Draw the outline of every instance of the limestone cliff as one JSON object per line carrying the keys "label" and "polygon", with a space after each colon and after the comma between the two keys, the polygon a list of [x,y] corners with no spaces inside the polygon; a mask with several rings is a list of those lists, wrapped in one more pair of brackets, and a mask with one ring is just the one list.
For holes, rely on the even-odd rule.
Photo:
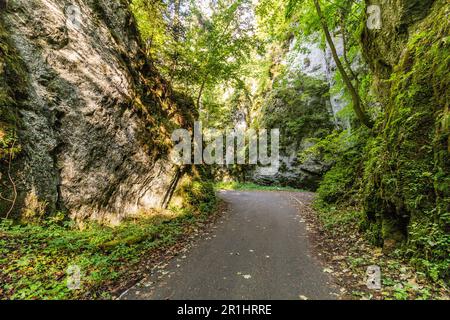
{"label": "limestone cliff", "polygon": [[21,147],[10,167],[7,154],[1,157],[1,186],[0,216],[9,211],[12,199],[17,195],[12,214],[24,214],[38,211],[53,212],[59,210],[68,212],[76,219],[91,218],[115,223],[124,216],[145,209],[162,206],[173,179],[178,175],[178,169],[167,160],[167,154],[170,149],[170,134],[172,129],[180,125],[187,127],[193,120],[191,102],[174,93],[144,54],[137,29],[126,0],[17,0],[8,2],[7,8],[1,12],[1,94],[0,104],[2,132],[6,133],[11,128],[17,132],[16,146]]}
{"label": "limestone cliff", "polygon": [[[313,145],[313,140],[322,138],[331,132],[334,127],[349,127],[350,120],[340,118],[338,114],[348,102],[343,95],[342,91],[334,93],[335,79],[337,70],[328,48],[321,48],[319,36],[315,34],[307,39],[298,40],[294,37],[290,42],[288,48],[281,52],[277,67],[284,70],[278,76],[274,78],[272,86],[264,96],[261,103],[261,108],[256,110],[255,118],[260,118],[259,122],[269,128],[281,128],[280,170],[274,175],[268,175],[264,173],[264,167],[258,167],[251,172],[250,179],[260,184],[277,184],[286,185],[302,189],[315,190],[331,164],[309,154],[307,158],[300,159],[299,154]],[[337,36],[335,40],[340,56],[343,52],[342,41]]]}

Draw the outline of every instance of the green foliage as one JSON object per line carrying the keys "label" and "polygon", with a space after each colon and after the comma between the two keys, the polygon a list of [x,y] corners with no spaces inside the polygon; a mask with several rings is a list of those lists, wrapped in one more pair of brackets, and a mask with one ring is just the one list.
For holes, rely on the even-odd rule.
{"label": "green foliage", "polygon": [[16,130],[15,126],[0,122],[0,161],[4,160],[9,161],[10,156],[13,160],[17,154],[20,153],[21,149],[20,145],[18,145],[17,141],[18,139],[16,134]]}
{"label": "green foliage", "polygon": [[[89,223],[79,230],[72,222],[65,220],[63,214],[58,214],[47,220],[32,224],[18,224],[10,220],[1,220],[0,225],[0,294],[1,299],[67,299],[108,298],[108,285],[127,278],[134,266],[156,249],[165,248],[173,244],[195,224],[206,220],[213,209],[214,201],[210,201],[203,206],[203,203],[195,202],[204,213],[195,213],[187,209],[177,212],[149,213],[129,220],[116,227],[110,227],[93,223]],[[81,272],[81,290],[71,290],[67,289],[67,268],[74,265],[80,266]]]}
{"label": "green foliage", "polygon": [[[448,243],[450,200],[450,186],[449,127],[442,123],[442,119],[448,114],[448,88],[450,84],[450,49],[448,39],[449,23],[440,23],[450,9],[442,4],[436,3],[433,13],[418,27],[418,32],[410,39],[402,59],[395,68],[390,80],[390,94],[384,118],[380,117],[379,127],[383,132],[368,146],[365,174],[365,205],[367,213],[379,221],[391,220],[395,221],[397,229],[407,237],[409,249],[408,254],[416,262],[420,262],[433,278],[449,278],[448,265],[450,254]],[[382,234],[385,238],[390,235]]]}
{"label": "green foliage", "polygon": [[325,174],[324,178],[319,187],[318,191],[319,199],[325,203],[340,204],[352,204],[356,201],[358,192],[361,186],[361,174],[362,170],[361,165],[363,149],[368,138],[369,131],[363,127],[351,132],[347,131],[336,131],[322,139],[311,139],[314,145],[300,154],[300,158],[306,158],[311,154],[325,162],[333,164],[332,168]]}
{"label": "green foliage", "polygon": [[150,54],[158,54],[158,64],[163,73],[171,82],[176,89],[194,98],[198,109],[201,103],[208,112],[209,105],[202,98],[207,91],[214,93],[219,85],[236,85],[240,80],[244,71],[242,67],[248,60],[257,43],[252,35],[252,25],[243,17],[249,13],[249,1],[245,0],[234,1],[226,0],[206,2],[211,10],[205,10],[201,5],[194,2],[183,4],[176,2],[169,5],[143,0],[134,0],[132,7],[142,36],[150,46]]}
{"label": "green foliage", "polygon": [[[365,230],[367,235],[374,243],[387,246],[393,243],[402,248],[402,253],[419,269],[435,280],[449,278],[450,248],[449,243],[450,213],[450,160],[448,114],[448,89],[450,85],[450,49],[448,39],[449,25],[445,17],[450,9],[441,0],[435,6],[429,17],[417,26],[417,31],[410,39],[400,61],[395,67],[390,78],[386,96],[381,97],[386,109],[378,114],[375,132],[371,135],[363,135],[358,148],[342,150],[342,145],[346,145],[337,133],[313,146],[313,152],[321,152],[336,157],[335,165],[326,176],[320,187],[318,204],[323,208],[357,205],[364,213],[360,226]],[[363,80],[363,87],[368,88],[370,77]]]}
{"label": "green foliage", "polygon": [[264,100],[260,113],[260,118],[259,122],[262,127],[271,128],[281,128],[280,143],[282,147],[286,147],[299,142],[306,138],[319,138],[327,135],[332,130],[333,126],[326,102],[328,98],[328,85],[320,80],[312,78],[307,76],[299,75],[294,79],[288,79],[283,73],[275,79],[273,87],[269,94]]}
{"label": "green foliage", "polygon": [[232,181],[234,182],[222,182],[216,183],[215,188],[217,190],[237,190],[246,191],[244,190],[251,191],[292,191],[296,192],[301,191],[301,190],[290,187],[272,186],[265,186],[259,185],[252,183],[242,183],[236,182]]}
{"label": "green foliage", "polygon": [[333,232],[338,232],[340,228],[347,228],[350,226],[355,226],[359,227],[363,218],[364,213],[360,211],[354,209],[350,209],[346,207],[345,209],[340,209],[335,206],[331,206],[324,202],[320,200],[314,202],[314,208],[318,211],[318,216],[322,224],[328,231]]}
{"label": "green foliage", "polygon": [[215,193],[214,184],[210,181],[189,180],[183,184],[180,188],[179,194],[183,199],[183,208],[186,208],[195,212],[206,213],[210,212],[215,207],[217,199]]}
{"label": "green foliage", "polygon": [[[164,53],[168,54],[168,49],[173,45],[172,40],[173,42],[172,33],[167,33],[168,21],[166,15],[169,9],[166,2],[150,0],[133,0],[130,6],[132,11],[134,14],[142,39],[146,44],[149,51],[148,53],[153,57],[157,59],[164,59]],[[171,23],[176,23],[179,21],[174,21]],[[174,30],[176,26],[172,25]]]}
{"label": "green foliage", "polygon": [[[368,128],[372,128],[372,121],[367,114],[358,91],[359,76],[353,71],[352,62],[349,57],[349,52],[358,52],[353,48],[358,45],[356,34],[352,25],[356,20],[359,24],[359,19],[362,15],[362,7],[360,2],[350,2],[345,0],[339,1],[332,1],[322,2],[318,0],[308,1],[290,0],[287,9],[286,17],[301,20],[297,25],[301,35],[311,36],[320,29],[326,39],[326,43],[330,49],[334,61],[352,102],[352,106],[358,119]],[[333,37],[332,30],[338,30],[341,36],[343,48],[342,53],[342,57],[339,57]],[[312,10],[316,12],[313,26],[303,22],[304,16],[312,16]]]}
{"label": "green foliage", "polygon": [[[406,256],[410,257],[413,264],[420,270],[424,270],[433,280],[437,281],[442,278],[445,279],[450,279],[450,271],[448,267],[450,264],[450,254],[449,250],[450,244],[450,233],[443,230],[440,223],[431,222],[427,219],[423,219],[422,221],[415,221],[410,224],[408,231],[409,236],[408,245],[406,252]],[[432,215],[434,213],[428,213],[428,215]]]}
{"label": "green foliage", "polygon": [[8,33],[3,24],[2,18],[0,15],[0,216],[4,215],[9,212],[15,200],[16,194],[14,190],[14,184],[11,170],[17,157],[21,151],[21,146],[17,132],[21,123],[17,110],[17,106],[21,104],[26,97],[27,83],[27,78],[24,66],[18,54],[11,44]]}
{"label": "green foliage", "polygon": [[331,170],[326,173],[322,182],[317,192],[320,198],[324,201],[330,203],[342,203],[349,200],[350,193],[348,192],[354,187],[353,182],[354,184],[356,176],[354,168],[339,163],[333,166]]}
{"label": "green foliage", "polygon": [[[359,39],[361,30],[360,27],[364,14],[364,8],[363,3],[358,1],[338,0],[332,1],[319,1],[322,10],[328,26],[330,30],[339,30],[340,33],[345,36],[346,42],[346,54],[350,54],[354,58],[359,50],[360,46]],[[285,15],[288,20],[296,22],[292,29],[299,37],[306,36],[306,37],[323,32],[318,15],[312,0],[288,0],[285,9]],[[325,45],[325,38],[321,37],[323,45]]]}
{"label": "green foliage", "polygon": [[259,35],[266,43],[271,43],[276,41],[283,42],[285,41],[289,34],[289,23],[285,17],[284,13],[287,2],[286,0],[259,0],[255,10],[257,20]]}

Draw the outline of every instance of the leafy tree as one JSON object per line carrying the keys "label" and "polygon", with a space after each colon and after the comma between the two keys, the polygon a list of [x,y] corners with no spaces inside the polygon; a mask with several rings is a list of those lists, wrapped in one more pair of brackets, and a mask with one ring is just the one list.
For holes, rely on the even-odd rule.
{"label": "leafy tree", "polygon": [[242,16],[248,14],[248,2],[244,0],[237,1],[221,0],[216,2],[212,9],[210,16],[205,15],[198,7],[192,7],[193,20],[187,38],[187,42],[185,46],[184,57],[189,61],[186,65],[189,68],[180,73],[181,77],[188,77],[192,82],[196,84],[196,102],[198,107],[200,107],[202,96],[205,90],[213,87],[221,83],[232,81],[237,82],[242,74],[242,68],[248,60],[255,43],[253,35],[253,26],[242,19]]}
{"label": "leafy tree", "polygon": [[[347,0],[343,0],[327,1],[325,7],[320,0],[289,0],[286,12],[286,16],[291,19],[300,15],[302,18],[298,26],[307,33],[311,33],[320,30],[322,30],[339,72],[346,87],[352,99],[352,106],[359,120],[367,127],[372,127],[372,123],[370,119],[367,115],[356,85],[351,81],[354,80],[357,84],[357,77],[353,71],[350,63],[348,59],[348,27],[353,25],[353,23],[347,23],[347,20],[353,22],[352,17],[354,13],[352,7],[355,2]],[[344,46],[343,63],[339,56],[330,30],[334,30],[340,28],[343,36]]]}

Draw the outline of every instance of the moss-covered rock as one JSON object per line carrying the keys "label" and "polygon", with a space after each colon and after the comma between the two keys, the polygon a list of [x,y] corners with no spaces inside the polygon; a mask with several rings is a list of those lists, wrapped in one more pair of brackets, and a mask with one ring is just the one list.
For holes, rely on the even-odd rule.
{"label": "moss-covered rock", "polygon": [[435,0],[366,0],[367,6],[372,5],[378,5],[381,9],[381,19],[382,25],[381,29],[364,29],[362,36],[362,41],[364,49],[363,53],[366,59],[370,64],[375,75],[382,78],[389,77],[401,54],[409,38],[409,35],[414,32],[415,23],[427,16]]}
{"label": "moss-covered rock", "polygon": [[311,190],[316,190],[323,175],[329,167],[328,163],[323,162],[312,154],[300,158],[298,154],[312,145],[313,141],[324,137],[330,133],[335,126],[329,104],[329,85],[325,80],[318,77],[309,76],[301,73],[291,77],[283,73],[274,80],[273,88],[262,99],[257,121],[261,128],[280,128],[280,169],[276,175],[266,175],[260,172],[262,168],[258,168],[252,173],[251,180],[267,186],[273,184]]}
{"label": "moss-covered rock", "polygon": [[368,134],[360,130],[347,138],[359,141],[359,148],[340,150],[342,142],[331,139],[322,141],[318,146],[325,145],[329,153],[336,156],[336,164],[326,175],[319,189],[319,200],[328,205],[358,206],[364,214],[360,224],[372,242],[387,249],[402,248],[402,252],[419,268],[435,279],[449,279],[450,251],[450,118],[449,108],[450,94],[450,6],[448,1],[413,1],[399,0],[389,1],[366,1],[367,5],[377,4],[381,7],[383,26],[380,30],[364,30],[362,39],[365,58],[372,71],[374,92],[382,107],[374,129]]}
{"label": "moss-covered rock", "polygon": [[16,166],[15,159],[21,150],[21,146],[17,132],[19,126],[21,121],[18,112],[18,108],[26,97],[27,83],[26,71],[23,63],[13,46],[6,30],[2,17],[0,15],[0,196],[0,214],[3,212],[10,212],[10,210],[17,201],[17,194],[15,188],[15,176],[13,172]]}
{"label": "moss-covered rock", "polygon": [[[10,149],[13,143],[17,141],[16,130],[19,123],[19,119],[17,111],[17,106],[26,95],[26,91],[27,85],[26,80],[27,78],[23,63],[11,43],[3,23],[3,21],[0,16],[0,161],[9,158]],[[16,143],[16,149],[19,145]],[[17,148],[14,153],[19,150]]]}
{"label": "moss-covered rock", "polygon": [[171,205],[180,209],[188,210],[194,213],[210,213],[214,209],[217,200],[213,182],[208,180],[201,180],[200,177],[185,176],[181,182],[175,193],[175,195]]}
{"label": "moss-covered rock", "polygon": [[[395,5],[381,2],[384,26],[380,31],[366,30],[364,40],[365,55],[374,73],[383,84],[384,90],[379,91],[380,98],[384,105],[384,114],[378,119],[375,136],[368,142],[365,152],[365,166],[363,196],[364,208],[371,222],[379,225],[380,236],[385,242],[393,240],[398,243],[405,239],[415,261],[428,268],[430,261],[437,268],[432,271],[442,277],[450,276],[448,266],[450,262],[450,151],[449,141],[450,61],[450,5],[445,1],[394,1]],[[371,5],[376,1],[368,1]]]}

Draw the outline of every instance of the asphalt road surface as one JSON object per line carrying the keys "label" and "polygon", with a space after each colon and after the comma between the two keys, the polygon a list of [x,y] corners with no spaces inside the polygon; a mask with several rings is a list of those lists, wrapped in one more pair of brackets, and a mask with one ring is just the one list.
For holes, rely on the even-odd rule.
{"label": "asphalt road surface", "polygon": [[121,299],[157,299],[161,300],[172,299],[201,300],[228,299],[232,300],[249,299],[275,300],[282,299],[336,299],[335,290],[330,283],[329,275],[323,272],[323,266],[315,259],[308,241],[307,228],[295,203],[297,201],[307,202],[311,200],[311,193],[222,191],[218,194],[229,206],[229,211],[222,216],[209,234],[200,238],[192,248],[174,258],[164,267],[153,272],[142,282],[121,295]]}

